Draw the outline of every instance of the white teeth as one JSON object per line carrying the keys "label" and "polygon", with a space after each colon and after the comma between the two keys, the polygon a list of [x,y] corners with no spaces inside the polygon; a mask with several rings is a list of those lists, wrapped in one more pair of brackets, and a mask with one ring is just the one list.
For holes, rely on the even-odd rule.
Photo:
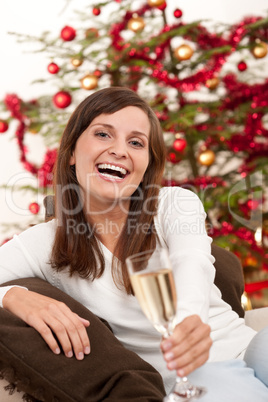
{"label": "white teeth", "polygon": [[105,169],[109,169],[121,172],[124,175],[126,175],[127,171],[126,169],[113,165],[109,164],[100,164],[99,163],[98,168]]}
{"label": "white teeth", "polygon": [[101,175],[106,177],[110,179],[117,180],[123,180],[123,178],[116,177],[112,175],[110,175],[106,173],[100,173]]}

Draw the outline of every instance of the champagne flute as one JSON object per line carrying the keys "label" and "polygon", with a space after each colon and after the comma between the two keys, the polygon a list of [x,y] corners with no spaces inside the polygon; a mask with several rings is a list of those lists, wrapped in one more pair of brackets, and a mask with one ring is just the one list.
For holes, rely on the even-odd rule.
{"label": "champagne flute", "polygon": [[[175,326],[176,310],[177,299],[174,279],[171,265],[167,249],[163,247],[157,247],[154,251],[150,250],[133,255],[126,259],[126,263],[134,293],[138,300],[144,313],[159,333],[165,338],[171,335]],[[204,387],[197,387],[191,384],[186,377],[177,377],[175,384],[170,394],[164,398],[164,402],[173,402],[197,399],[204,395],[206,391]]]}

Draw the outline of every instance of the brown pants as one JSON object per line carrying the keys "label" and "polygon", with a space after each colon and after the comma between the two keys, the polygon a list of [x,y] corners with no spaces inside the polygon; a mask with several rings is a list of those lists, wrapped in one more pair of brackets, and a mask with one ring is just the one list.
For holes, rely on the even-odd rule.
{"label": "brown pants", "polygon": [[161,402],[165,394],[163,383],[160,374],[150,365],[134,353],[128,350],[117,340],[108,326],[83,306],[72,298],[43,280],[36,278],[18,279],[3,285],[10,285],[15,284],[27,287],[28,289],[61,301],[68,305],[72,311],[89,320],[91,324],[88,329],[92,352],[81,361],[67,358],[62,354],[56,356],[48,347],[37,331],[6,310],[0,308],[0,369],[3,375],[9,382],[14,382],[18,389],[34,397],[37,401],[84,402],[97,402],[101,401],[112,402]]}

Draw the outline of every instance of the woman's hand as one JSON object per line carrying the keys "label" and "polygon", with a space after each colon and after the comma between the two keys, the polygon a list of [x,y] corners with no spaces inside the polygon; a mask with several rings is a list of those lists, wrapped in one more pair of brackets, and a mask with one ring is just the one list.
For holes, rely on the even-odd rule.
{"label": "woman's hand", "polygon": [[[81,361],[84,357],[84,354],[90,354],[90,344],[86,329],[90,324],[88,320],[86,320],[74,313],[63,303],[53,299],[19,287],[14,287],[7,292],[3,299],[3,307],[23,320],[30,326],[34,328],[38,331],[50,348],[56,354],[60,354],[59,342],[66,356],[71,357],[75,354],[76,358]],[[57,337],[58,341],[56,341],[55,336]]]}
{"label": "woman's hand", "polygon": [[175,369],[180,377],[186,376],[206,362],[209,356],[209,352],[212,342],[210,335],[211,330],[209,326],[201,321],[200,317],[196,315],[193,315],[186,318],[176,326],[172,335],[168,338],[163,340],[161,344],[161,348],[168,367],[171,371]]}

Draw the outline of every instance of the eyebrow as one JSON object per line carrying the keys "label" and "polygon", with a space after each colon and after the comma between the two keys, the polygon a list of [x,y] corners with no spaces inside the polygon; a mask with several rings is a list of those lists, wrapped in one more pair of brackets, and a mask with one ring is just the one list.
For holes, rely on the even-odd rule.
{"label": "eyebrow", "polygon": [[[115,129],[114,126],[111,125],[106,123],[96,123],[92,125],[89,127],[93,127],[97,125],[97,126],[100,125],[111,129]],[[148,136],[144,133],[136,130],[132,131],[131,130],[131,134],[141,135],[147,138],[148,140]]]}

